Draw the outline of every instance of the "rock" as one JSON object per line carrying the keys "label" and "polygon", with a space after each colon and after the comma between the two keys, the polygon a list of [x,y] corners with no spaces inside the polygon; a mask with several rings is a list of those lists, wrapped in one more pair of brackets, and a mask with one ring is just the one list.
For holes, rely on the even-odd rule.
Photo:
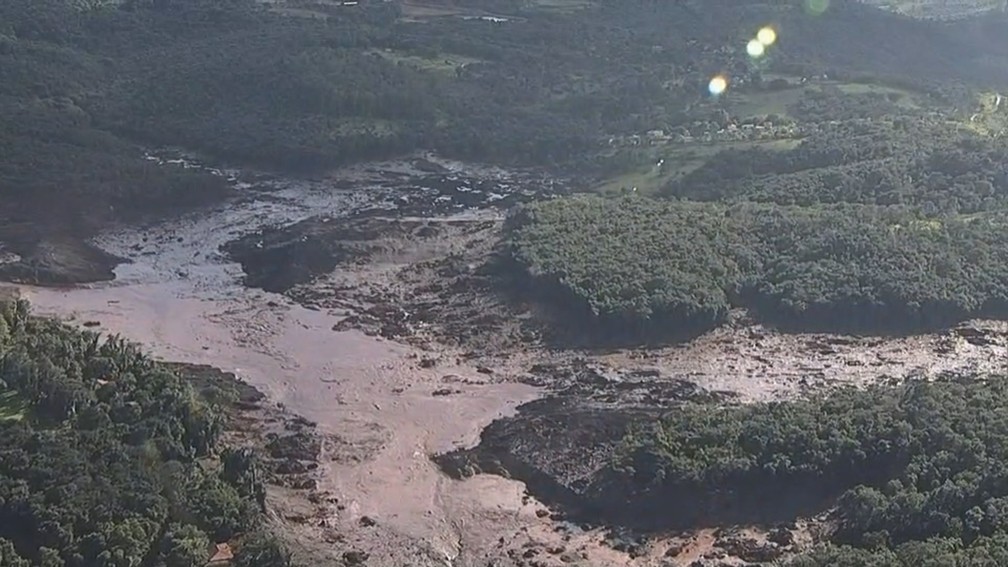
{"label": "rock", "polygon": [[729,555],[739,558],[747,562],[751,562],[762,563],[774,561],[782,556],[783,552],[777,544],[772,542],[760,542],[754,539],[746,537],[733,536],[717,541],[715,545]]}
{"label": "rock", "polygon": [[101,326],[99,321],[97,321],[90,320],[83,323],[84,328],[85,327],[90,328]]}
{"label": "rock", "polygon": [[479,373],[489,375],[493,375],[494,371],[488,367],[484,366],[477,366],[476,371]]}
{"label": "rock", "polygon": [[369,554],[363,551],[356,550],[345,551],[343,555],[344,562],[348,565],[363,565],[369,557]]}
{"label": "rock", "polygon": [[685,542],[675,542],[669,546],[664,555],[666,557],[672,558],[676,557],[682,553],[686,546]]}
{"label": "rock", "polygon": [[999,343],[996,337],[991,336],[989,330],[978,327],[973,324],[966,324],[958,327],[954,330],[955,334],[964,339],[969,343],[975,346],[987,346]]}
{"label": "rock", "polygon": [[422,368],[432,368],[436,366],[438,362],[436,358],[430,357],[425,357],[420,360],[419,365]]}
{"label": "rock", "polygon": [[292,474],[302,474],[307,472],[310,470],[307,464],[303,463],[304,462],[291,458],[289,458],[278,463],[274,469],[275,473],[283,475]]}
{"label": "rock", "polygon": [[778,527],[771,530],[768,535],[768,540],[780,546],[786,547],[792,545],[794,542],[794,536],[791,531],[783,527]]}
{"label": "rock", "polygon": [[432,396],[438,397],[441,396],[447,396],[455,394],[460,393],[460,391],[449,388],[442,388],[436,390],[432,392]]}
{"label": "rock", "polygon": [[377,521],[370,517],[365,515],[359,519],[359,524],[363,527],[372,527],[377,525]]}

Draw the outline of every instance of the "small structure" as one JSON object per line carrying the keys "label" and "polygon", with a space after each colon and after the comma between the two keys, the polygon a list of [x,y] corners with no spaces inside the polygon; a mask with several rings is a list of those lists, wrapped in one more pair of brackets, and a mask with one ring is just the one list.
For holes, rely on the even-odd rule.
{"label": "small structure", "polygon": [[211,555],[207,562],[207,566],[218,566],[230,564],[234,557],[233,551],[228,543],[216,543],[210,550]]}

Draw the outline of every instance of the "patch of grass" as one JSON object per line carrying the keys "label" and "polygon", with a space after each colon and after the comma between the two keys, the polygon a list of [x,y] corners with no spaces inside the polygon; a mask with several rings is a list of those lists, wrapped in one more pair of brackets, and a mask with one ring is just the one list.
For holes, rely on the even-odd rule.
{"label": "patch of grass", "polygon": [[532,0],[532,6],[537,9],[554,12],[568,12],[585,9],[591,7],[596,3],[591,0]]}
{"label": "patch of grass", "polygon": [[476,58],[446,53],[435,56],[425,56],[389,49],[371,49],[370,53],[377,55],[393,63],[407,65],[417,70],[445,74],[453,74],[455,70],[469,64],[481,62]]}
{"label": "patch of grass", "polygon": [[810,84],[787,89],[770,91],[738,91],[730,92],[726,99],[726,107],[733,116],[744,118],[774,114],[787,117],[789,107],[797,103],[804,95],[809,88],[814,88]]}
{"label": "patch of grass", "polygon": [[723,150],[759,148],[772,151],[788,151],[798,146],[800,140],[783,139],[771,140],[680,145],[663,145],[640,149],[644,164],[604,180],[593,187],[594,192],[616,194],[636,188],[638,193],[649,195],[655,194],[674,180],[690,173],[706,164]]}
{"label": "patch of grass", "polygon": [[900,106],[909,109],[917,109],[921,107],[916,96],[913,92],[903,89],[880,84],[857,82],[837,82],[832,84],[846,94],[858,95],[861,94],[870,94],[888,97]]}
{"label": "patch of grass", "polygon": [[9,421],[20,421],[24,419],[30,408],[29,404],[15,390],[0,391],[0,422]]}

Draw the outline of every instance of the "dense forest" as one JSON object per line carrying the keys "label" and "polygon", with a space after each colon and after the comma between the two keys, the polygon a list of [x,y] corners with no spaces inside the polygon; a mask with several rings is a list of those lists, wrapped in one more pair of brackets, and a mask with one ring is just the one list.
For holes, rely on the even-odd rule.
{"label": "dense forest", "polygon": [[509,253],[528,277],[529,285],[564,303],[579,325],[594,322],[614,337],[660,338],[688,331],[701,331],[723,322],[731,307],[746,307],[766,322],[807,329],[892,331],[942,327],[978,315],[1003,315],[1008,304],[1008,241],[1004,237],[1005,216],[993,213],[966,218],[954,216],[926,217],[904,208],[845,205],[812,208],[745,203],[731,205],[667,201],[638,196],[614,198],[582,196],[537,203],[519,209],[511,219]]}
{"label": "dense forest", "polygon": [[137,566],[202,567],[211,556],[214,543],[237,543],[235,565],[265,567],[290,565],[290,556],[282,543],[265,532],[263,479],[254,453],[219,444],[225,418],[217,405],[198,394],[184,377],[150,360],[135,344],[73,329],[53,321],[31,317],[24,301],[0,304],[0,564],[6,567]]}
{"label": "dense forest", "polygon": [[[748,60],[741,40],[762,24],[775,21],[785,33],[771,64],[796,76],[828,69],[837,74],[868,74],[944,92],[950,83],[1008,84],[1008,72],[995,63],[1008,45],[994,28],[961,33],[882,12],[855,2],[838,3],[823,14],[809,15],[802,1],[775,3],[722,0],[586,2],[565,10],[552,3],[479,0],[445,3],[459,14],[418,20],[399,2],[265,4],[251,0],[133,0],[118,2],[59,0],[7,0],[0,7],[0,191],[5,233],[20,220],[35,220],[41,203],[60,203],[46,209],[47,230],[85,231],[106,222],[216,200],[228,191],[223,180],[181,168],[158,166],[143,159],[142,145],[179,146],[225,160],[261,167],[303,171],[423,149],[435,149],[449,156],[498,163],[555,166],[601,172],[624,163],[610,161],[611,137],[690,124],[706,106],[706,83],[714,73],[727,73],[738,86],[759,82],[766,67]],[[465,13],[505,13],[504,21],[464,17]]]}
{"label": "dense forest", "polygon": [[[789,562],[796,566],[1000,566],[1008,557],[1008,524],[1005,520],[1008,486],[1006,482],[1008,385],[1002,377],[985,380],[949,377],[932,383],[914,382],[905,385],[842,390],[804,400],[719,408],[691,403],[668,413],[661,422],[630,435],[615,475],[641,507],[641,515],[656,514],[686,522],[728,514],[737,519],[766,520],[766,514],[815,513],[829,509],[829,543]],[[665,502],[680,503],[670,509]]]}

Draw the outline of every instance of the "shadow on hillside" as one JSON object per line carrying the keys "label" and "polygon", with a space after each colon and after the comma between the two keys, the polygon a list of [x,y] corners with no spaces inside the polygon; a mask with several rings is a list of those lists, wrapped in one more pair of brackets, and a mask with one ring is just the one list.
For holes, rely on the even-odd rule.
{"label": "shadow on hillside", "polygon": [[[511,304],[534,304],[543,340],[548,346],[563,350],[587,350],[604,352],[627,348],[656,348],[686,343],[730,322],[729,311],[687,315],[670,311],[657,313],[646,319],[633,316],[597,316],[587,303],[574,295],[557,280],[529,275],[524,268],[503,254],[499,254],[487,265],[503,298]],[[935,301],[918,305],[902,304],[894,300],[888,303],[843,303],[812,305],[795,308],[774,297],[748,290],[731,296],[732,308],[744,313],[745,324],[760,324],[782,333],[793,334],[813,333],[885,338],[901,338],[948,331],[972,319],[1008,320],[1008,300],[989,301],[975,310],[967,310],[949,301]]]}
{"label": "shadow on hillside", "polygon": [[727,312],[710,312],[697,315],[688,315],[670,311],[658,313],[647,319],[631,316],[597,316],[586,302],[575,297],[556,280],[529,275],[523,267],[504,254],[498,253],[487,263],[487,268],[497,282],[497,289],[505,300],[513,305],[528,304],[534,305],[543,340],[548,346],[558,349],[607,351],[624,348],[650,347],[655,348],[688,342],[718,327],[727,320]]}
{"label": "shadow on hillside", "polygon": [[[447,475],[460,479],[484,472],[522,481],[530,494],[550,508],[559,517],[582,526],[627,529],[640,534],[658,533],[712,526],[744,525],[769,527],[820,514],[831,507],[841,493],[862,482],[871,483],[880,471],[856,471],[833,475],[832,479],[814,478],[761,479],[759,473],[743,478],[726,478],[716,487],[687,483],[673,486],[652,484],[632,469],[620,469],[612,465],[628,430],[634,424],[655,420],[665,410],[615,407],[600,408],[587,401],[560,396],[525,404],[516,416],[495,421],[482,434],[479,446],[433,457]],[[643,471],[649,464],[639,459],[633,465]],[[648,474],[659,470],[654,462]]]}

